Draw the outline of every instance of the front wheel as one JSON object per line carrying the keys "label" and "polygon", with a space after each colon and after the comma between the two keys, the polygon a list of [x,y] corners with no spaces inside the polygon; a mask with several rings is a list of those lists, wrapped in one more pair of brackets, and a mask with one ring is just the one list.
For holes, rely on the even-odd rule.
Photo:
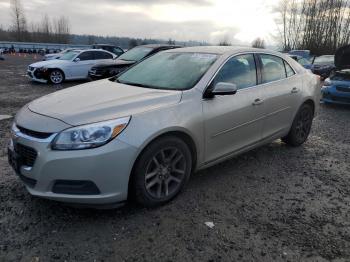
{"label": "front wheel", "polygon": [[134,196],[137,202],[142,205],[148,207],[153,207],[158,206],[167,202],[174,198],[182,189],[188,180],[192,167],[192,158],[190,150],[186,143],[182,140],[173,136],[167,136],[159,139],[151,143],[141,154],[135,165],[133,175],[132,183]]}
{"label": "front wheel", "polygon": [[50,73],[49,78],[51,83],[56,84],[61,84],[64,80],[64,75],[62,71],[57,69],[50,71]]}
{"label": "front wheel", "polygon": [[307,139],[309,135],[311,128],[314,115],[314,111],[312,106],[309,104],[303,104],[296,115],[291,128],[287,136],[282,138],[282,141],[289,145],[294,146],[299,146],[304,143]]}

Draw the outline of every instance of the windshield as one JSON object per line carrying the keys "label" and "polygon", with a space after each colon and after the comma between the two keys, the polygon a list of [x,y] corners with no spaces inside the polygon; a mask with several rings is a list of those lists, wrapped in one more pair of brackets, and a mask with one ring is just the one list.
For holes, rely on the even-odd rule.
{"label": "windshield", "polygon": [[314,64],[320,65],[319,64],[333,65],[334,63],[334,56],[319,56],[321,57],[316,57],[314,61]]}
{"label": "windshield", "polygon": [[183,90],[192,88],[200,79],[209,68],[217,59],[217,55],[213,54],[195,53],[188,53],[170,52],[168,53],[159,53],[147,59],[133,67],[118,77],[117,81],[122,83],[139,86],[160,89],[164,89]]}
{"label": "windshield", "polygon": [[80,53],[76,51],[70,51],[68,52],[67,52],[60,57],[59,60],[71,60],[78,54]]}
{"label": "windshield", "polygon": [[152,51],[152,48],[146,47],[136,47],[132,49],[121,55],[118,59],[129,61],[138,61],[142,59]]}

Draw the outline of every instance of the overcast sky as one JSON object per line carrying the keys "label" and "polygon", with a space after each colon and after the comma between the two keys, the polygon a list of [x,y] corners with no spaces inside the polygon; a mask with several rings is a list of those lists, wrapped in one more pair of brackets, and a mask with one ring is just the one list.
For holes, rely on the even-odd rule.
{"label": "overcast sky", "polygon": [[[192,40],[207,41],[214,44],[222,40],[227,36],[230,43],[249,43],[257,37],[264,37],[268,44],[273,44],[273,35],[276,34],[275,17],[272,11],[278,0],[21,0],[28,22],[38,22],[46,12],[51,17],[64,15],[69,18],[72,33],[87,34],[125,36],[145,38],[154,38],[182,40]],[[7,27],[11,22],[10,7],[10,0],[0,0],[0,25]]]}

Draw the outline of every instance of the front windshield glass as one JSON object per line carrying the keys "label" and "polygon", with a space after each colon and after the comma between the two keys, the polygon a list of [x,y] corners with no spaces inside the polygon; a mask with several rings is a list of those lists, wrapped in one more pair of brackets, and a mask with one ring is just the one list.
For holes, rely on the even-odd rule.
{"label": "front windshield glass", "polygon": [[164,89],[183,90],[192,88],[200,79],[209,68],[217,59],[217,55],[213,54],[195,53],[165,52],[167,53],[159,53],[147,59],[128,70],[117,78],[117,82],[139,86],[160,89]]}
{"label": "front windshield glass", "polygon": [[75,51],[74,51],[70,51],[62,55],[59,59],[60,60],[71,60],[78,54],[80,53]]}
{"label": "front windshield glass", "polygon": [[320,64],[333,65],[334,63],[334,56],[319,56],[321,57],[316,57],[314,61],[314,64]]}
{"label": "front windshield glass", "polygon": [[120,56],[119,57],[118,59],[129,61],[138,61],[142,59],[152,51],[152,48],[146,47],[137,47],[133,48],[128,51]]}

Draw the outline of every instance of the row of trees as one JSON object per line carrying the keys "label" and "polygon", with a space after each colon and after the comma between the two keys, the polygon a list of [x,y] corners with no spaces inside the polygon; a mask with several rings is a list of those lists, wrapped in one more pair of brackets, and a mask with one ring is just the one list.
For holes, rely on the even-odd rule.
{"label": "row of trees", "polygon": [[279,30],[282,48],[287,51],[293,49],[309,49],[313,53],[317,55],[328,54],[334,53],[337,48],[341,46],[349,43],[350,15],[350,8],[348,0],[281,0],[280,4],[277,10],[279,13],[279,17],[277,21],[277,25]]}
{"label": "row of trees", "polygon": [[70,27],[69,20],[64,16],[57,18],[50,19],[47,15],[43,16],[40,22],[36,23],[28,23],[20,0],[10,0],[11,8],[11,14],[12,22],[10,28],[7,30],[0,28],[0,39],[5,40],[25,41],[46,42],[65,43],[69,43],[70,39]]}

